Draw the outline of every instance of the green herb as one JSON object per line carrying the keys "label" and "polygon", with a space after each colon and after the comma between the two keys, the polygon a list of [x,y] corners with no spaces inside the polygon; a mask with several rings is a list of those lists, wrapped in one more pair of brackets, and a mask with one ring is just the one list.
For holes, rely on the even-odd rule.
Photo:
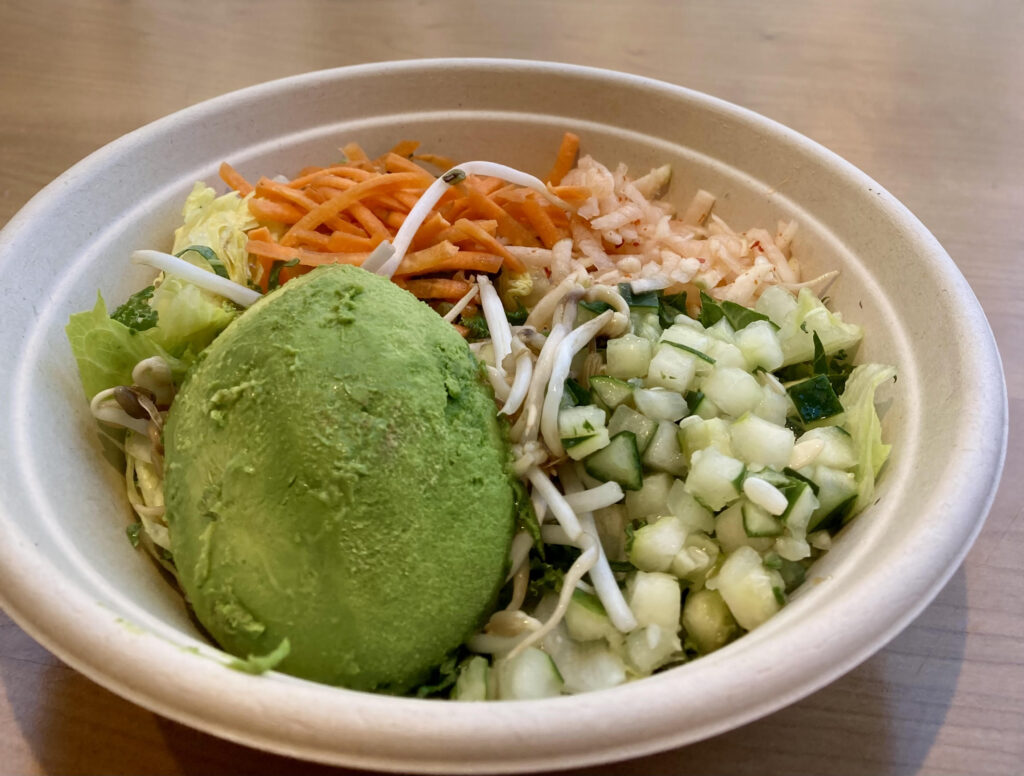
{"label": "green herb", "polygon": [[685,394],[685,398],[690,414],[694,413],[701,402],[705,398],[705,394],[701,390],[689,391]]}
{"label": "green herb", "polygon": [[563,396],[563,401],[571,401],[572,403],[563,406],[585,406],[593,403],[591,393],[573,378],[569,377],[565,382],[565,390]]}
{"label": "green herb", "polygon": [[754,321],[765,320],[770,320],[768,316],[764,314],[731,301],[725,301],[720,304],[724,315],[734,330],[739,331]]}
{"label": "green herb", "polygon": [[785,593],[782,588],[776,587],[778,586],[773,586],[772,589],[773,594],[777,602],[781,606],[785,606],[787,602],[786,599]]}
{"label": "green herb", "polygon": [[652,291],[641,294],[635,294],[630,283],[619,283],[618,288],[619,292],[630,308],[643,308],[658,309],[659,305],[659,299],[661,295],[659,291]]}
{"label": "green herb", "polygon": [[790,386],[787,390],[802,421],[808,423],[837,415],[843,412],[843,407],[827,375],[818,374],[809,379]]}
{"label": "green herb", "polygon": [[819,490],[819,486],[814,481],[795,470],[789,467],[784,467],[783,473],[792,478],[806,483],[811,489],[813,494],[817,497]]}
{"label": "green herb", "polygon": [[540,525],[531,500],[524,484],[520,478],[513,476],[510,481],[512,487],[514,510],[518,527],[527,532],[533,540],[534,547],[542,561],[545,556],[545,544],[542,539]]}
{"label": "green herb", "polygon": [[591,312],[597,315],[614,308],[609,303],[598,300],[593,301],[583,301],[579,302],[579,306],[590,312]]}
{"label": "green herb", "polygon": [[140,536],[142,528],[142,524],[138,522],[129,525],[126,529],[126,535],[132,547],[137,548],[140,543]]}
{"label": "green herb", "polygon": [[135,293],[123,304],[114,310],[110,318],[131,329],[132,333],[153,328],[158,324],[158,312],[151,307],[148,300],[154,295],[155,287],[151,285]]}
{"label": "green herb", "polygon": [[194,252],[199,254],[207,261],[211,268],[218,276],[229,279],[229,274],[227,269],[223,263],[212,249],[207,246],[199,245],[193,245],[186,248],[175,255],[180,258],[185,254],[189,252]]}
{"label": "green herb", "polygon": [[667,344],[690,353],[710,364],[716,364],[716,359],[699,350],[689,346],[669,340],[663,340],[664,344]]}
{"label": "green herb", "polygon": [[802,362],[785,367],[775,372],[776,376],[783,382],[791,382],[811,377],[817,375],[826,375],[837,395],[843,392],[846,382],[854,367],[852,360],[846,350],[839,350],[830,356],[827,356],[816,332],[813,332],[814,346],[814,355],[810,361]]}
{"label": "green herb", "polygon": [[481,313],[470,316],[460,316],[460,323],[468,329],[468,338],[471,340],[479,340],[489,338],[490,334],[489,328],[486,319]]}
{"label": "green herb", "polygon": [[638,520],[632,520],[625,524],[625,552],[627,556],[631,554],[635,537],[635,533],[642,523]]}
{"label": "green herb", "polygon": [[773,570],[779,570],[782,566],[782,558],[775,552],[768,552],[763,558],[763,567]]}
{"label": "green herb", "polygon": [[268,279],[268,292],[278,288],[281,285],[280,280],[280,273],[282,269],[294,266],[299,263],[299,259],[295,258],[287,261],[279,260],[274,261],[271,268]]}
{"label": "green herb", "polygon": [[698,319],[701,324],[706,328],[711,326],[716,323],[724,317],[724,312],[720,304],[701,289],[700,293],[701,307]]}
{"label": "green herb", "polygon": [[630,573],[636,570],[636,567],[628,561],[615,561],[613,560],[609,562],[610,567],[613,572],[624,573]]}
{"label": "green herb", "polygon": [[506,317],[510,325],[519,326],[525,324],[529,312],[521,303],[517,298],[517,309],[514,311],[506,313]]}
{"label": "green herb", "polygon": [[447,657],[437,668],[433,670],[429,679],[415,690],[415,697],[422,698],[446,695],[446,691],[453,687],[458,678],[460,665],[471,657],[465,647],[460,646],[457,650]]}
{"label": "green herb", "polygon": [[664,295],[659,298],[659,319],[662,327],[667,328],[675,323],[675,318],[679,315],[687,315],[686,308],[686,300],[688,295],[684,292],[672,295]]}

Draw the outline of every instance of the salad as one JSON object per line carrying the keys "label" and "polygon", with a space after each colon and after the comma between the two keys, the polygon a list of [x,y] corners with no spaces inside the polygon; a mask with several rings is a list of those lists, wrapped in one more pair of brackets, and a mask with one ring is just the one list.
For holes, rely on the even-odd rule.
{"label": "salad", "polygon": [[[607,688],[669,668],[721,648],[777,613],[842,527],[871,502],[876,479],[889,453],[875,406],[876,389],[896,376],[892,366],[853,363],[863,331],[827,306],[824,294],[837,272],[806,280],[792,252],[795,222],[737,232],[714,213],[715,196],[701,189],[680,216],[661,196],[672,178],[667,165],[634,177],[623,164],[613,171],[579,151],[579,138],[567,132],[545,180],[491,162],[461,162],[422,152],[410,141],[375,159],[350,143],[335,163],[252,184],[227,163],[220,168],[227,195],[198,182],[186,202],[170,253],[137,250],[132,259],[161,271],[156,280],[109,313],[101,296],[93,310],[72,316],[67,331],[93,414],[124,448],[126,489],[137,519],[127,530],[132,544],[144,546],[173,578],[179,574],[165,495],[164,430],[183,384],[229,324],[268,308],[293,280],[324,265],[347,264],[389,279],[424,302],[464,337],[495,399],[494,411],[504,424],[517,517],[498,600],[473,634],[451,648],[410,693],[466,700],[535,698]],[[288,643],[266,655],[238,655],[237,668],[262,672],[287,660]]]}

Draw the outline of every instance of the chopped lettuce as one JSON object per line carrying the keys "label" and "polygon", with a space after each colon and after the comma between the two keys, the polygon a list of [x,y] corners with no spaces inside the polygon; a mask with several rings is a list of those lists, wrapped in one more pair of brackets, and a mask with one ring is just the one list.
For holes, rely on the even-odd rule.
{"label": "chopped lettuce", "polygon": [[812,360],[814,353],[813,334],[817,334],[828,356],[842,350],[850,352],[862,340],[863,330],[859,325],[843,322],[841,314],[830,311],[812,292],[805,288],[801,289],[794,303],[791,294],[783,288],[776,286],[765,290],[756,306],[757,311],[767,315],[772,322],[779,327],[778,334],[784,357],[784,366]]}
{"label": "chopped lettuce", "polygon": [[[193,245],[209,246],[227,269],[229,279],[246,286],[251,278],[249,270],[246,231],[257,227],[258,223],[249,210],[247,201],[234,191],[217,198],[215,190],[198,181],[186,200],[183,210],[184,224],[176,230],[172,253],[176,254]],[[192,261],[195,254],[191,254],[187,258]]]}
{"label": "chopped lettuce", "polygon": [[138,331],[110,317],[102,296],[98,294],[96,304],[92,310],[72,315],[66,328],[66,333],[78,366],[84,389],[90,399],[102,390],[119,385],[132,383],[131,372],[139,361],[154,356],[162,356],[172,368],[172,373],[183,374],[185,365],[165,351],[150,335],[155,329]]}
{"label": "chopped lettuce", "polygon": [[157,314],[157,325],[145,332],[154,342],[175,357],[188,357],[186,353],[199,354],[238,314],[238,309],[229,302],[218,296],[174,276],[165,276],[150,300],[150,305]]}
{"label": "chopped lettuce", "polygon": [[840,400],[845,410],[845,427],[851,435],[858,458],[856,470],[857,494],[856,500],[849,514],[854,515],[867,506],[873,497],[875,480],[891,449],[890,445],[883,444],[881,436],[881,424],[874,403],[875,392],[880,385],[896,376],[896,369],[891,366],[876,364],[863,364],[853,369]]}

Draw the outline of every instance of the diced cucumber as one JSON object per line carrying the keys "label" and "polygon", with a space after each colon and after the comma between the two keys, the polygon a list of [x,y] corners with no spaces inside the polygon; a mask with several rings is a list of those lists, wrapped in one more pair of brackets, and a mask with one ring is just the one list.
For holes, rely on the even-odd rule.
{"label": "diced cucumber", "polygon": [[779,426],[784,426],[789,415],[795,411],[789,398],[788,394],[775,392],[771,387],[762,386],[763,394],[761,400],[752,411],[753,414]]}
{"label": "diced cucumber", "polygon": [[559,410],[558,415],[559,434],[564,444],[569,445],[573,440],[589,438],[606,426],[606,415],[604,410],[594,405],[584,405],[582,406],[566,407]]}
{"label": "diced cucumber", "polygon": [[806,431],[799,439],[798,443],[809,442],[817,439],[822,445],[821,451],[811,462],[816,465],[821,465],[834,469],[851,470],[857,465],[857,457],[852,438],[847,432],[837,426],[823,426]]}
{"label": "diced cucumber", "polygon": [[731,342],[728,342],[717,339],[712,339],[708,348],[708,355],[715,359],[715,367],[720,368],[734,368],[747,369],[747,361],[741,350]]}
{"label": "diced cucumber", "polygon": [[797,308],[797,299],[791,292],[779,286],[769,286],[762,293],[755,304],[755,310],[768,316],[773,323],[781,327],[790,316],[794,314]]}
{"label": "diced cucumber", "polygon": [[642,456],[643,464],[649,468],[670,473],[677,476],[682,476],[686,473],[687,461],[681,451],[678,436],[678,427],[670,421],[661,420],[651,442]]}
{"label": "diced cucumber", "polygon": [[830,312],[812,292],[805,288],[800,290],[795,308],[788,314],[780,325],[778,335],[784,356],[784,366],[811,360],[814,354],[813,334],[817,333],[826,354],[830,355],[840,350],[852,351],[863,336],[861,326],[844,322],[840,314]]}
{"label": "diced cucumber", "polygon": [[749,464],[756,464],[780,469],[789,464],[795,442],[795,436],[792,430],[780,425],[776,425],[755,415],[747,413],[730,426],[730,438],[733,455]]}
{"label": "diced cucumber", "polygon": [[627,678],[626,667],[621,657],[604,641],[591,641],[583,643],[576,643],[568,639],[563,647],[555,654],[554,659],[559,672],[563,679],[565,692],[575,694],[610,688],[625,682]]}
{"label": "diced cucumber", "polygon": [[490,673],[491,669],[487,659],[482,656],[477,655],[470,658],[460,667],[458,677],[450,696],[452,700],[463,701],[483,701],[493,697],[490,692]]}
{"label": "diced cucumber", "polygon": [[[612,481],[619,483],[625,490],[639,490],[642,484],[642,466],[635,435],[631,432],[623,431],[610,438],[606,445],[584,459],[584,469],[591,476],[603,482]],[[567,448],[567,452],[572,456],[573,448]]]}
{"label": "diced cucumber", "polygon": [[682,611],[682,625],[687,636],[697,650],[704,655],[722,647],[739,634],[739,627],[725,602],[718,591],[704,590],[689,593]]}
{"label": "diced cucumber", "polygon": [[639,676],[647,676],[660,667],[668,662],[682,651],[682,646],[677,632],[671,631],[654,624],[633,630],[627,637],[625,645],[626,661],[633,672]]}
{"label": "diced cucumber", "polygon": [[701,389],[710,400],[725,413],[736,418],[754,409],[763,397],[762,387],[752,375],[742,369],[733,367],[726,367],[715,369],[701,381]]}
{"label": "diced cucumber", "polygon": [[775,552],[785,560],[793,562],[802,560],[809,557],[811,552],[809,543],[804,539],[798,539],[791,536],[782,536],[777,539],[773,548]]}
{"label": "diced cucumber", "polygon": [[610,443],[610,436],[608,430],[602,427],[594,434],[588,437],[563,440],[564,447],[567,455],[574,460],[582,460],[595,453],[607,447]]}
{"label": "diced cucumber", "polygon": [[668,503],[668,495],[675,480],[671,475],[663,472],[656,472],[644,476],[640,490],[626,493],[625,504],[629,520],[645,520],[650,517],[654,517],[669,514]]}
{"label": "diced cucumber", "polygon": [[805,540],[811,516],[820,504],[809,484],[801,481],[794,481],[793,483],[780,489],[787,496],[788,506],[780,518],[786,526],[787,534],[796,539]]}
{"label": "diced cucumber", "polygon": [[746,366],[749,371],[753,371],[759,367],[771,372],[782,366],[784,358],[775,327],[768,321],[754,321],[736,334],[736,343],[745,358]]}
{"label": "diced cucumber", "polygon": [[641,527],[635,532],[629,559],[632,564],[642,571],[654,572],[652,571],[664,572],[668,571],[676,555],[683,547],[686,537],[686,530],[681,520],[674,515],[661,516],[654,522]]}
{"label": "diced cucumber", "polygon": [[528,647],[514,658],[500,657],[495,659],[494,672],[497,688],[496,697],[500,700],[515,700],[538,699],[557,696],[561,694],[564,682],[555,664],[549,655],[534,647]]}
{"label": "diced cucumber", "polygon": [[667,506],[670,513],[680,519],[687,533],[694,531],[713,532],[714,528],[714,516],[712,512],[700,504],[691,494],[686,491],[684,481],[678,479],[673,482],[668,494]]}
{"label": "diced cucumber", "polygon": [[608,340],[606,353],[607,371],[610,376],[622,379],[626,379],[646,376],[653,354],[653,347],[650,340],[631,334],[626,334],[620,337]]}
{"label": "diced cucumber", "polygon": [[781,605],[774,590],[784,591],[784,583],[778,573],[766,569],[758,552],[751,547],[741,546],[728,555],[715,577],[707,583],[718,591],[738,624],[748,631],[754,629],[779,611]]}
{"label": "diced cucumber", "polygon": [[774,543],[774,539],[770,537],[754,537],[749,535],[745,527],[743,508],[746,501],[745,499],[731,505],[716,516],[715,523],[715,536],[724,552],[731,553],[737,549],[746,546],[754,549],[759,552],[764,552],[770,549]]}
{"label": "diced cucumber", "polygon": [[717,566],[721,553],[720,545],[705,533],[697,531],[688,535],[683,547],[677,555],[670,568],[671,573],[690,584],[691,588],[698,588],[703,585],[708,576]]}
{"label": "diced cucumber", "polygon": [[739,496],[739,489],[745,470],[743,462],[735,458],[723,455],[714,448],[710,447],[692,453],[690,470],[686,480],[686,490],[708,508],[717,511]]}
{"label": "diced cucumber", "polygon": [[590,387],[592,394],[602,406],[610,412],[615,410],[618,406],[630,400],[634,390],[633,386],[623,380],[607,375],[595,375],[590,378]]}
{"label": "diced cucumber", "polygon": [[615,410],[608,424],[608,431],[612,437],[624,431],[628,431],[634,434],[638,451],[642,455],[652,439],[657,428],[657,422],[629,407],[621,404]]}
{"label": "diced cucumber", "polygon": [[655,421],[665,420],[674,422],[680,420],[690,412],[685,398],[677,392],[660,388],[644,389],[639,387],[633,394],[634,403],[638,411]]}
{"label": "diced cucumber", "polygon": [[679,424],[679,433],[680,447],[686,459],[691,459],[694,452],[710,447],[714,448],[724,455],[732,456],[731,438],[729,430],[730,426],[728,422],[721,418],[701,419],[691,415]]}
{"label": "diced cucumber", "polygon": [[742,506],[743,527],[748,537],[773,537],[780,536],[783,532],[783,525],[778,519],[762,507],[749,501],[743,501]]}
{"label": "diced cucumber", "polygon": [[702,327],[690,325],[686,322],[672,325],[664,331],[661,338],[661,342],[670,342],[683,345],[701,352],[706,352],[710,339],[702,330]]}
{"label": "diced cucumber", "polygon": [[701,360],[690,353],[667,343],[659,345],[650,363],[644,384],[649,387],[661,387],[685,394],[693,380],[697,370],[697,362]]}
{"label": "diced cucumber", "polygon": [[808,532],[825,527],[835,530],[841,526],[858,493],[856,478],[853,472],[841,471],[820,464],[800,470],[800,473],[809,472],[808,476],[818,485],[818,506],[812,514],[807,526]]}
{"label": "diced cucumber", "polygon": [[570,637],[578,642],[583,642],[609,638],[614,639],[622,637],[611,622],[602,604],[596,596],[576,588],[573,593],[565,615],[565,623]]}
{"label": "diced cucumber", "polygon": [[614,561],[625,560],[625,527],[627,520],[627,514],[624,504],[619,503],[593,512],[599,539],[608,559]]}
{"label": "diced cucumber", "polygon": [[692,409],[692,413],[703,419],[711,419],[720,416],[722,413],[719,407],[705,395],[701,392],[701,399]]}
{"label": "diced cucumber", "polygon": [[787,386],[787,392],[798,416],[804,424],[834,425],[840,422],[844,409],[827,375],[820,374]]}
{"label": "diced cucumber", "polygon": [[735,338],[735,330],[727,318],[724,316],[719,318],[716,322],[705,329],[708,334],[714,338],[722,342],[733,343]]}
{"label": "diced cucumber", "polygon": [[678,579],[674,576],[666,573],[638,571],[628,579],[626,591],[626,600],[640,627],[655,624],[673,634],[677,634],[680,626],[681,602],[681,591]]}

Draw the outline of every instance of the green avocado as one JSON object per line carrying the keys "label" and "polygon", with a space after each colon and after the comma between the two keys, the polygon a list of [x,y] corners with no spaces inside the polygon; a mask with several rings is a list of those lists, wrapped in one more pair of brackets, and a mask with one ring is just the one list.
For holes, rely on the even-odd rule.
{"label": "green avocado", "polygon": [[205,350],[174,401],[165,429],[165,496],[172,548],[182,586],[200,622],[226,651],[242,657],[271,653],[287,638],[291,648],[277,669],[312,680],[357,689],[399,693],[415,687],[487,618],[503,583],[515,518],[507,442],[496,416],[493,396],[464,340],[431,309],[387,280],[351,266],[327,266],[296,279],[255,304]]}

